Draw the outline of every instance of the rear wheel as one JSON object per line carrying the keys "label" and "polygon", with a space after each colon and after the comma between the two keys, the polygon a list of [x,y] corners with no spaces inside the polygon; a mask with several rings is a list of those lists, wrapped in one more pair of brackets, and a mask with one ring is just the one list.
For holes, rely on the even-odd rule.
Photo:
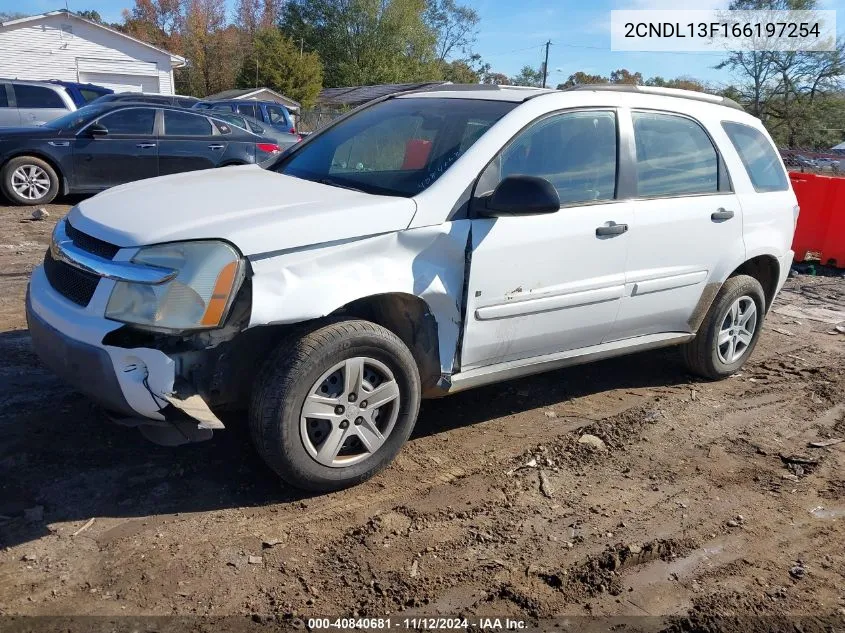
{"label": "rear wheel", "polygon": [[683,358],[691,372],[709,379],[721,379],[733,374],[745,363],[756,345],[762,326],[766,303],[762,287],[756,279],[747,275],[738,275],[727,280],[718,293],[694,340],[683,346]]}
{"label": "rear wheel", "polygon": [[260,455],[285,482],[300,488],[318,491],[329,491],[358,483],[370,477],[390,463],[412,431],[418,413],[420,398],[420,380],[414,359],[407,347],[391,331],[366,321],[345,319],[283,341],[267,362],[254,389],[250,417],[252,437]]}
{"label": "rear wheel", "polygon": [[19,205],[27,205],[48,204],[55,198],[59,190],[59,179],[54,169],[45,161],[39,158],[27,156],[10,159],[0,171],[0,187],[7,198],[12,202]]}

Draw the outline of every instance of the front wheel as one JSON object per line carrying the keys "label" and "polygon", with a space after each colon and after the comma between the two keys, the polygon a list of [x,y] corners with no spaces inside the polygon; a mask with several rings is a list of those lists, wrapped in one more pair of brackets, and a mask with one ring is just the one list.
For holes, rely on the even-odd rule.
{"label": "front wheel", "polygon": [[55,198],[59,190],[59,178],[55,171],[50,164],[39,158],[27,156],[10,159],[0,171],[0,187],[7,198],[13,203],[20,205],[27,205],[48,204]]}
{"label": "front wheel", "polygon": [[327,324],[307,333],[284,340],[266,362],[254,389],[250,413],[251,434],[259,454],[284,481],[298,488],[316,491],[336,490],[364,481],[390,463],[412,431],[419,409],[421,387],[417,366],[410,351],[396,335],[381,326],[363,320],[344,320]]}
{"label": "front wheel", "polygon": [[712,380],[722,379],[736,372],[750,356],[758,340],[764,318],[766,302],[762,287],[756,279],[747,275],[738,275],[728,279],[723,285],[712,304],[695,338],[683,347],[683,356],[689,370],[693,373]]}

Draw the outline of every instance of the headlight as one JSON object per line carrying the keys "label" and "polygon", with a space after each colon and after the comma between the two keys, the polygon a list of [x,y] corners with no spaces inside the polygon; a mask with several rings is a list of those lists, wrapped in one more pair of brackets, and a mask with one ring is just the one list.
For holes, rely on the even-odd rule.
{"label": "headlight", "polygon": [[220,241],[196,241],[152,246],[140,249],[131,261],[178,270],[177,276],[170,281],[157,285],[133,283],[120,281],[115,284],[106,309],[106,318],[128,323],[175,330],[213,328],[222,324],[243,275],[240,256],[232,247]]}

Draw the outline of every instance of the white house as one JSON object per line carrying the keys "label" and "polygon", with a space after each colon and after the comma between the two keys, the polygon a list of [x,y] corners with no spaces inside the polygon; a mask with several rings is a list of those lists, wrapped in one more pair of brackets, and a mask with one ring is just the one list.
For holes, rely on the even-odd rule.
{"label": "white house", "polygon": [[185,66],[187,61],[183,58],[65,10],[60,10],[0,23],[0,77],[12,79],[46,80],[53,79],[96,84],[110,88],[118,92],[133,91],[167,94],[174,94],[173,69]]}

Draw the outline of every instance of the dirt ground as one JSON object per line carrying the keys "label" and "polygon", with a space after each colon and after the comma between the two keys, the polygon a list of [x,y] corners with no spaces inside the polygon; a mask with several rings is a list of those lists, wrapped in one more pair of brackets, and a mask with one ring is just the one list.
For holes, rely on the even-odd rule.
{"label": "dirt ground", "polygon": [[[287,623],[312,616],[509,616],[535,622],[545,617],[662,615],[661,625],[680,631],[727,629],[730,615],[758,618],[735,628],[769,630],[779,618],[806,615],[803,631],[822,626],[822,617],[845,623],[845,441],[845,394],[845,337],[829,323],[771,312],[754,355],[740,375],[717,383],[700,382],[685,373],[672,349],[563,370],[424,403],[414,436],[391,467],[369,483],[338,493],[311,497],[283,487],[257,459],[239,415],[227,420],[229,429],[208,442],[171,449],[149,445],[136,431],[109,424],[99,409],[41,368],[29,345],[23,308],[27,276],[42,258],[54,223],[68,207],[51,205],[49,219],[29,222],[30,209],[0,207],[0,580],[0,615],[234,615],[254,624]],[[791,278],[774,309],[845,308],[845,278],[801,275]],[[578,442],[586,433],[600,439],[592,444]]]}

